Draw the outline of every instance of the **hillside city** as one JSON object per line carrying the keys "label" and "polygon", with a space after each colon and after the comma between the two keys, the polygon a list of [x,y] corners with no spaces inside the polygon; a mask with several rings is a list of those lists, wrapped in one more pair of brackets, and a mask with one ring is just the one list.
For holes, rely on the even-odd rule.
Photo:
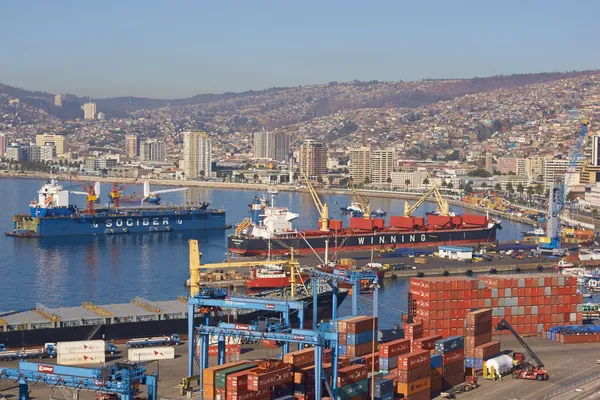
{"label": "hillside city", "polygon": [[[459,196],[483,190],[503,195],[543,199],[551,183],[568,172],[570,199],[583,211],[596,214],[600,205],[600,130],[593,125],[600,114],[600,74],[587,72],[539,78],[536,83],[522,84],[516,79],[503,81],[496,77],[496,89],[491,90],[477,80],[428,80],[416,82],[351,82],[286,88],[217,97],[212,101],[166,104],[113,113],[101,102],[59,93],[50,98],[37,92],[0,90],[0,166],[7,171],[75,172],[82,176],[102,176],[123,178],[263,183],[277,185],[299,185],[304,174],[315,183],[325,186],[375,188],[422,193],[429,185],[428,171],[436,183],[447,193]],[[80,114],[78,118],[65,118],[61,111],[75,106]],[[578,140],[583,140],[581,154],[577,154]],[[580,137],[585,122],[585,138]]]}

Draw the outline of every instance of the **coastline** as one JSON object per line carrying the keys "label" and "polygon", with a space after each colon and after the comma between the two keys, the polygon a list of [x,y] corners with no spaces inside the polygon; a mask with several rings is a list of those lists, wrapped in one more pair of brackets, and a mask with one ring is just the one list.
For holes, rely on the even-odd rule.
{"label": "coastline", "polygon": [[[181,186],[207,188],[245,190],[262,190],[267,191],[271,186],[266,184],[254,183],[237,183],[194,181],[150,179],[141,179],[110,177],[100,177],[82,176],[82,180],[105,183],[137,183],[141,185],[144,180],[148,180],[151,185],[168,186],[182,187]],[[455,200],[447,198],[449,204],[480,213],[484,214],[488,213],[506,220],[522,223],[531,226],[535,224],[532,220],[495,210],[489,209]],[[0,179],[36,179],[41,180],[53,178],[64,181],[71,181],[69,174],[31,173],[0,172]],[[412,193],[394,192],[390,192],[375,190],[365,190],[361,189],[360,193],[365,196],[375,198],[391,198],[411,200],[417,200],[422,196]],[[351,190],[347,189],[334,188],[332,189],[317,189],[317,193],[343,195],[352,195]],[[308,188],[299,188],[291,186],[280,185],[276,186],[279,191],[309,193]],[[427,202],[436,202],[432,199]]]}

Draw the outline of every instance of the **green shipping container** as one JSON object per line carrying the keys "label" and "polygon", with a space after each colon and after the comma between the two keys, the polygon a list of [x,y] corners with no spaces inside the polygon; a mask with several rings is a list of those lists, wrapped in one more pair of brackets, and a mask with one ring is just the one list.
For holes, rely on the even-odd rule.
{"label": "green shipping container", "polygon": [[344,400],[353,398],[357,396],[366,395],[368,392],[368,379],[366,379],[361,381],[347,385],[338,388],[338,396],[337,396],[340,400]]}
{"label": "green shipping container", "polygon": [[215,378],[215,388],[225,388],[227,380],[227,375],[230,374],[248,369],[254,368],[258,365],[255,363],[248,363],[239,365],[217,372]]}

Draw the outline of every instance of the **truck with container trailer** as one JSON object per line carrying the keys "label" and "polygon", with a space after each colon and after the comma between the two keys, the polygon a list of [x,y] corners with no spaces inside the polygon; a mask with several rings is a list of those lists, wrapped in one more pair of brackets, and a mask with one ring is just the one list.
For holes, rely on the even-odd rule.
{"label": "truck with container trailer", "polygon": [[6,348],[3,344],[2,347],[5,350],[0,351],[0,361],[9,361],[31,359],[35,358],[39,359],[50,358],[56,358],[56,343],[46,343],[43,348],[26,350],[25,349],[17,350],[6,350]]}
{"label": "truck with container trailer", "polygon": [[178,334],[173,334],[169,336],[146,338],[142,338],[132,339],[126,342],[126,348],[139,348],[157,346],[165,346],[180,345],[181,341]]}

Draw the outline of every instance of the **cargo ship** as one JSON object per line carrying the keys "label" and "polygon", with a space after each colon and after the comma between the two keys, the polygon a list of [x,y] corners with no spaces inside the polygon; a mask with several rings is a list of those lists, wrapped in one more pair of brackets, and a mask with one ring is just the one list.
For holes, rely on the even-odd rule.
{"label": "cargo ship", "polygon": [[343,221],[329,218],[327,204],[323,204],[307,179],[308,186],[320,214],[319,229],[298,230],[293,227],[292,221],[298,218],[299,214],[291,212],[288,208],[272,205],[262,209],[257,204],[253,209],[252,217],[244,219],[236,228],[235,232],[228,237],[228,247],[231,252],[246,256],[265,256],[287,254],[292,250],[298,254],[317,252],[323,252],[328,248],[338,253],[363,250],[375,250],[446,245],[478,244],[496,241],[497,230],[501,228],[500,223],[485,216],[465,214],[461,216],[451,214],[448,209],[448,203],[437,193],[436,198],[439,204],[440,215],[428,215],[426,220],[422,217],[415,217],[411,214],[437,189],[434,185],[417,203],[412,206],[406,202],[404,216],[390,216],[388,226],[385,219],[368,217],[350,219],[349,227],[343,228]]}
{"label": "cargo ship", "polygon": [[87,208],[83,210],[70,203],[69,191],[65,189],[54,180],[49,180],[38,192],[38,200],[30,203],[29,208],[30,214],[13,215],[14,231],[6,232],[6,236],[27,237],[38,237],[84,235],[93,235],[162,232],[192,230],[227,229],[225,210],[209,209],[209,203],[194,204],[183,206],[150,206],[128,207],[96,207],[95,203],[97,199],[93,186],[83,186],[87,193]]}
{"label": "cargo ship", "polygon": [[[42,345],[48,342],[72,341],[97,339],[116,340],[138,337],[160,336],[174,333],[187,335],[187,296],[174,300],[150,301],[137,297],[129,303],[98,305],[86,302],[80,306],[51,308],[38,304],[35,309],[17,312],[0,312],[0,343],[10,348]],[[268,310],[223,309],[211,313],[212,323],[225,322],[237,322],[241,324],[250,324],[261,318],[279,318],[279,312]],[[300,287],[298,296],[292,297],[287,289],[264,291],[250,296],[281,300],[300,300],[306,303],[304,314],[308,319],[312,319],[313,301],[312,293],[304,293]],[[331,317],[333,293],[328,286],[319,286],[318,299],[318,318]],[[337,303],[339,307],[348,294],[348,290],[340,289],[337,294]],[[291,323],[297,323],[298,317],[296,310],[290,310]],[[198,314],[196,321],[197,326],[205,322]]]}

